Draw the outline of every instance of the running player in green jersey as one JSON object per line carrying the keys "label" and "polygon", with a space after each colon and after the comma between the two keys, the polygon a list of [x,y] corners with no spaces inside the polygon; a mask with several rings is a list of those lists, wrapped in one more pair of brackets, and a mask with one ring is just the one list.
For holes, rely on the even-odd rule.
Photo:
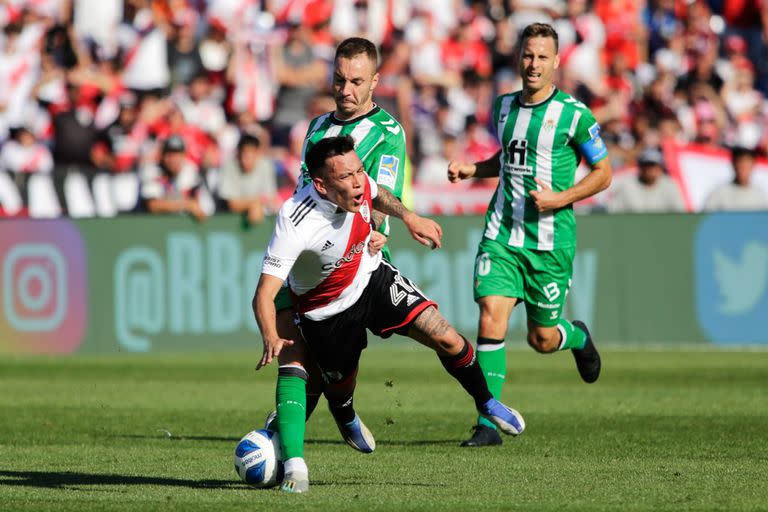
{"label": "running player in green jersey", "polygon": [[[374,103],[372,95],[378,81],[378,53],[375,45],[366,39],[354,37],[342,41],[336,49],[332,89],[336,106],[335,111],[319,116],[310,122],[302,152],[302,161],[315,144],[322,139],[342,135],[350,135],[356,141],[355,149],[368,175],[400,200],[403,194],[406,157],[403,127],[390,115]],[[295,314],[287,287],[283,287],[275,300],[278,334],[282,338],[296,341],[293,345],[287,346],[278,354],[279,368],[276,395],[277,417],[271,416],[268,420],[270,427],[279,430],[283,457],[287,461],[285,482],[282,488],[293,493],[306,491],[307,473],[303,458],[303,447],[305,424],[318,402],[320,395],[325,394],[329,408],[345,441],[354,448],[364,453],[371,453],[375,448],[375,439],[354,411],[353,396],[356,382],[354,373],[342,382],[326,384],[311,360],[294,324]],[[387,235],[389,230],[388,217],[374,210],[372,220],[382,235]],[[306,164],[302,162],[302,174],[298,188],[311,182]],[[389,249],[381,244],[386,239],[382,236],[375,243],[383,252],[385,259],[389,260]]]}
{"label": "running player in green jersey", "polygon": [[[500,396],[506,372],[505,339],[510,314],[517,303],[525,302],[529,345],[539,353],[571,349],[582,380],[593,383],[600,374],[600,358],[585,324],[578,321],[570,322],[561,317],[571,280],[576,243],[576,229],[572,204],[609,187],[612,172],[598,124],[587,106],[553,86],[553,78],[559,63],[557,33],[549,24],[534,23],[522,32],[519,70],[523,83],[522,91],[499,96],[494,102],[493,117],[502,149],[490,159],[472,164],[450,162],[447,176],[452,183],[469,178],[500,177],[485,218],[485,229],[477,253],[474,282],[474,296],[480,308],[477,345],[478,358],[494,397]],[[485,446],[502,444],[493,424],[480,418],[472,437],[461,446]],[[574,183],[576,169],[582,156],[592,171],[578,183]]]}

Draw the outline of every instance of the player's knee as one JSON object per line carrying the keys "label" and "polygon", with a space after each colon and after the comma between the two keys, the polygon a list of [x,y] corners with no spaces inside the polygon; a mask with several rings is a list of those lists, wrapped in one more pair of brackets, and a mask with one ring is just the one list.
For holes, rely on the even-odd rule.
{"label": "player's knee", "polygon": [[556,351],[559,345],[559,341],[550,332],[537,330],[533,330],[528,332],[527,340],[528,344],[535,350],[540,353],[550,353]]}
{"label": "player's knee", "polygon": [[480,322],[487,324],[495,324],[504,320],[503,312],[485,303],[480,303]]}
{"label": "player's knee", "polygon": [[482,315],[481,313],[479,322],[480,332],[489,332],[495,330],[497,326],[502,322],[490,314]]}

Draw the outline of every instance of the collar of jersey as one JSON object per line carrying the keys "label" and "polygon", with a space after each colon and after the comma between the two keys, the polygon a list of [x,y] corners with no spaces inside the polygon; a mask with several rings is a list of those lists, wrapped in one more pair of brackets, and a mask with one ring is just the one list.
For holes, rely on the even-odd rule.
{"label": "collar of jersey", "polygon": [[519,106],[525,108],[534,108],[542,105],[550,101],[558,92],[558,88],[555,86],[549,96],[540,102],[531,104],[527,104],[522,101],[522,91],[518,94],[517,99]]}
{"label": "collar of jersey", "polygon": [[312,182],[309,187],[311,187],[309,193],[313,200],[314,199],[317,204],[318,211],[319,211],[325,214],[348,213],[337,205],[331,201],[322,197],[317,190]]}
{"label": "collar of jersey", "polygon": [[381,109],[375,102],[373,108],[367,113],[357,117],[347,120],[341,120],[337,119],[335,115],[335,111],[331,113],[331,120],[333,124],[344,126],[356,123],[363,119],[374,115],[380,111]]}

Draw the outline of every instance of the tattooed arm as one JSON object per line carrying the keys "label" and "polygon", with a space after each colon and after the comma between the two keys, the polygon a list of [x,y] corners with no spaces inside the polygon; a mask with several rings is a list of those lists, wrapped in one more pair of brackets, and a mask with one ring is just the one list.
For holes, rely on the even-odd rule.
{"label": "tattooed arm", "polygon": [[406,208],[392,193],[382,187],[379,187],[378,194],[372,201],[374,208],[382,213],[399,219],[405,224],[411,235],[415,240],[422,244],[432,248],[441,247],[441,243],[442,229],[437,223],[431,220],[420,216]]}
{"label": "tattooed arm", "polygon": [[375,209],[372,212],[372,220],[374,225],[376,229],[380,229],[387,217],[387,215]]}

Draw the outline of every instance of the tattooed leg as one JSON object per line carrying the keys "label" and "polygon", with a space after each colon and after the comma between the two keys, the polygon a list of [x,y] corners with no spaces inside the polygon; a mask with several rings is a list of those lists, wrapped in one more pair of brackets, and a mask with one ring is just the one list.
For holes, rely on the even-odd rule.
{"label": "tattooed leg", "polygon": [[409,330],[409,336],[436,351],[441,363],[448,373],[455,378],[474,400],[476,407],[486,409],[493,396],[488,389],[484,374],[477,361],[472,345],[463,338],[440,314],[435,307],[431,306],[423,311],[412,324]]}
{"label": "tattooed leg", "polygon": [[422,344],[435,350],[439,356],[443,357],[448,356],[453,356],[461,352],[464,345],[464,339],[449,323],[439,312],[433,305],[421,312],[411,325],[408,332],[408,336]]}

